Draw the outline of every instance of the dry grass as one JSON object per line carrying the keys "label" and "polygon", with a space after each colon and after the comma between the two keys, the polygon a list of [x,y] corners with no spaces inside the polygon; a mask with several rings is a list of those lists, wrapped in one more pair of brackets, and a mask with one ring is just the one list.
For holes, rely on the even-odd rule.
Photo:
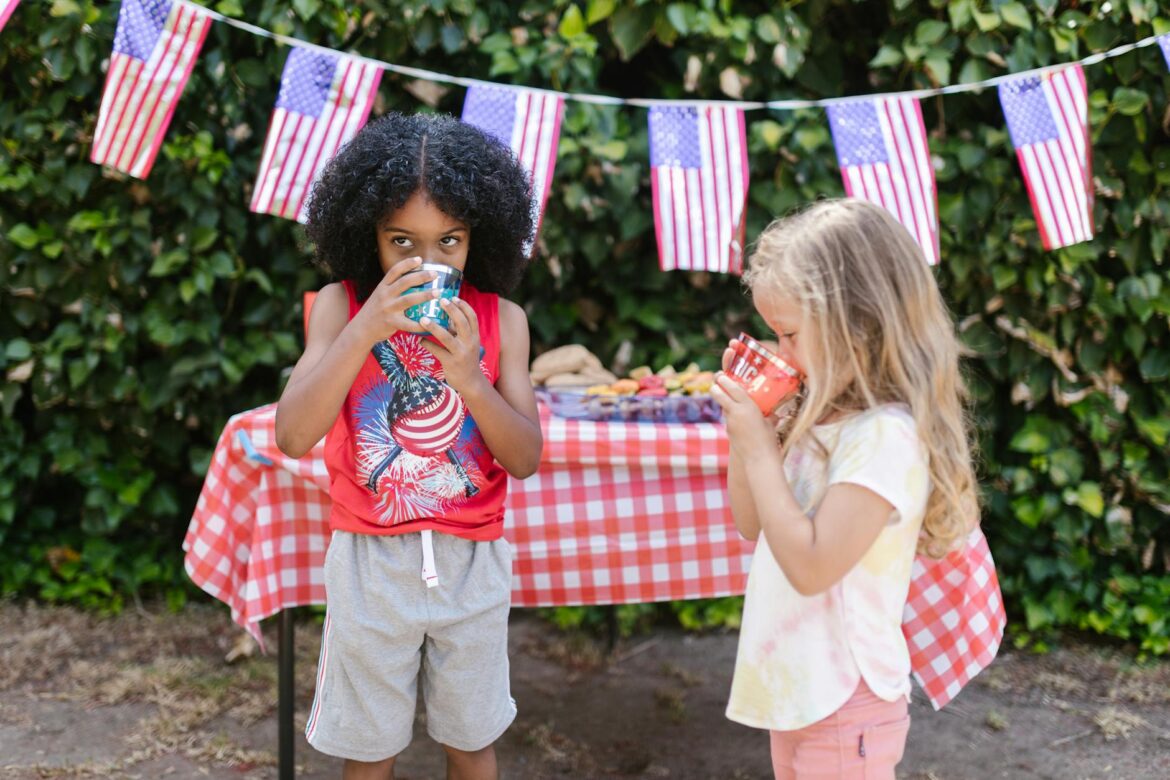
{"label": "dry grass", "polygon": [[152,704],[153,714],[141,720],[123,742],[116,761],[66,766],[29,765],[0,767],[4,777],[131,777],[136,765],[167,754],[180,754],[196,762],[243,769],[276,766],[274,753],[244,748],[214,726],[224,715],[243,726],[273,715],[276,699],[276,671],[271,659],[250,658],[231,666],[220,660],[219,640],[225,639],[223,616],[214,610],[191,610],[180,619],[164,614],[137,613],[120,616],[113,623],[66,608],[19,607],[7,602],[0,605],[0,625],[21,625],[22,631],[0,631],[0,687],[6,702],[0,710],[0,722],[20,724],[22,708],[12,703],[23,697],[72,702],[99,712],[102,707],[134,703]]}

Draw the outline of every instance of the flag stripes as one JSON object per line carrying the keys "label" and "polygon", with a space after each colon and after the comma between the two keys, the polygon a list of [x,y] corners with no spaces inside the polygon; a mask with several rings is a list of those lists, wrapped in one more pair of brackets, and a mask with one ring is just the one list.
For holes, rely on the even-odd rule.
{"label": "flag stripes", "polygon": [[145,178],[151,169],[176,106],[209,29],[211,18],[197,6],[183,2],[147,2],[143,0],[125,0],[120,10],[114,50],[107,75],[91,156],[93,162],[110,166],[137,178]]}

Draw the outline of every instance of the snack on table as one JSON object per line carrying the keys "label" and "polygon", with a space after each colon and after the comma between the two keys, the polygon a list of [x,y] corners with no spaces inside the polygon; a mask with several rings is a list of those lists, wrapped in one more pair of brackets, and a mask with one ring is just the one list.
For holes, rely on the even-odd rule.
{"label": "snack on table", "polygon": [[530,368],[530,378],[535,385],[545,384],[549,378],[562,374],[579,374],[597,371],[612,376],[603,366],[599,358],[582,345],[572,344],[552,349],[536,357]]}
{"label": "snack on table", "polygon": [[681,371],[668,364],[656,371],[645,365],[631,369],[626,377],[619,378],[604,369],[597,357],[580,345],[570,345],[545,352],[533,362],[530,373],[540,397],[558,416],[594,420],[681,422],[718,421],[722,414],[709,393],[714,380],[714,372],[702,371],[694,362]]}

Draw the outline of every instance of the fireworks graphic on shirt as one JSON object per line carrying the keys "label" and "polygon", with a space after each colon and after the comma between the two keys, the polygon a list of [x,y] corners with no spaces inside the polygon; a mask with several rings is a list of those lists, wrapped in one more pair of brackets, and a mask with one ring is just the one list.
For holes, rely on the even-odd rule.
{"label": "fireworks graphic on shirt", "polygon": [[[356,411],[356,469],[358,477],[376,499],[378,519],[386,525],[441,514],[459,500],[476,495],[485,482],[475,458],[483,449],[477,445],[476,427],[459,395],[444,382],[441,363],[422,345],[419,335],[400,333],[390,340],[378,343],[372,350],[385,378],[359,394]],[[481,370],[487,372],[481,360]]]}

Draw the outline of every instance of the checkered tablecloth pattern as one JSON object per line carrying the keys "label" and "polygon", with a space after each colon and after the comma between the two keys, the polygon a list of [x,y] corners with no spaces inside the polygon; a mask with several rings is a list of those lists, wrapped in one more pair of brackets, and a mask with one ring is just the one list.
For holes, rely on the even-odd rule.
{"label": "checkered tablecloth pattern", "polygon": [[[540,409],[545,444],[540,470],[529,479],[509,481],[505,535],[515,549],[512,601],[518,607],[628,603],[713,597],[743,593],[754,544],[742,540],[734,528],[725,487],[728,445],[722,426],[715,424],[604,423],[557,418]],[[233,415],[221,435],[183,545],[187,572],[195,583],[230,607],[233,619],[262,643],[259,622],[288,607],[324,603],[323,563],[330,536],[328,482],[321,443],[301,460],[284,457],[274,442],[275,404]],[[989,551],[972,567],[968,550],[987,550],[984,542],[938,563],[921,558],[916,565],[905,629],[915,655],[914,672],[938,707],[994,656],[1003,629],[1002,606]]]}
{"label": "checkered tablecloth pattern", "polygon": [[994,562],[986,538],[977,527],[969,536],[964,547],[938,560],[919,555],[914,564],[911,585],[903,617],[903,629],[911,655],[913,674],[929,697],[935,709],[939,709],[951,700],[967,682],[994,659],[1003,636],[1006,620]]}

